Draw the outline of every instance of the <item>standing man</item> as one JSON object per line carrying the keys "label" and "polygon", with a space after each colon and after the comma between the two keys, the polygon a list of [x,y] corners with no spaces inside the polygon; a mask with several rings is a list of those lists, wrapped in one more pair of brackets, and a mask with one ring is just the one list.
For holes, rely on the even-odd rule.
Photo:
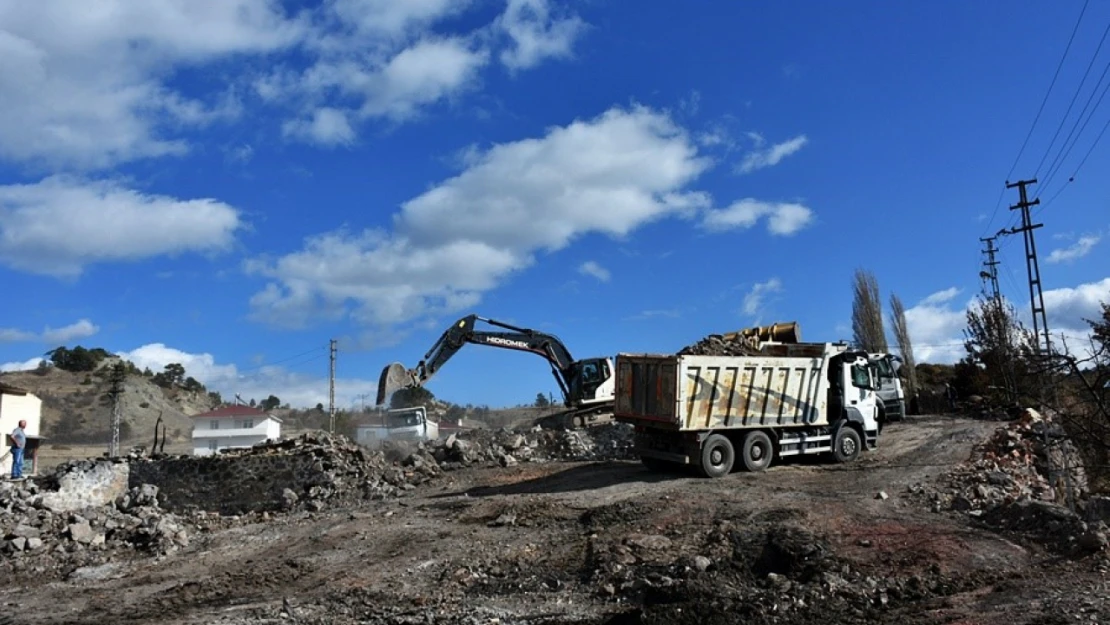
{"label": "standing man", "polygon": [[12,442],[11,452],[12,458],[12,470],[11,475],[12,479],[23,479],[22,468],[24,456],[24,450],[26,443],[26,437],[24,429],[27,425],[25,420],[20,420],[17,426],[10,435]]}

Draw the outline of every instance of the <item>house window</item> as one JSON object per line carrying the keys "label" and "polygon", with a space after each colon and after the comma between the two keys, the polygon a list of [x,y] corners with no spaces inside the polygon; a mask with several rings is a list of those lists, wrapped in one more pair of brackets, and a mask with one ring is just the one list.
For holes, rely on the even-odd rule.
{"label": "house window", "polygon": [[210,421],[210,429],[214,430],[218,430],[219,428],[219,421],[214,419]]}
{"label": "house window", "polygon": [[244,419],[242,423],[242,428],[246,429],[250,429],[254,427],[254,423],[253,419]]}
{"label": "house window", "polygon": [[215,440],[210,440],[208,443],[209,450],[212,451],[217,451],[218,449],[218,442]]}

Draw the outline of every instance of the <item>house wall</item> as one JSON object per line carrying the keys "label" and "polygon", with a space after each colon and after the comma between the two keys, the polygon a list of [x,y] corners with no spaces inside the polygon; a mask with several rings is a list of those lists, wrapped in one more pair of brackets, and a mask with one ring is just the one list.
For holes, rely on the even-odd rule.
{"label": "house wall", "polygon": [[38,436],[40,432],[42,400],[32,394],[28,394],[23,396],[0,393],[0,441],[2,445],[0,452],[0,475],[11,475],[11,457],[7,439],[7,435],[14,430],[21,419],[28,421],[25,431],[28,436]]}
{"label": "house wall", "polygon": [[[236,417],[204,418],[195,418],[192,436],[194,455],[203,456],[212,454],[221,449],[243,447],[249,447],[267,440],[280,438],[280,423],[273,419],[246,416]],[[245,420],[252,421],[250,428],[245,427]],[[212,441],[216,442],[216,449],[212,449]],[[217,428],[212,427],[213,422],[217,422]]]}

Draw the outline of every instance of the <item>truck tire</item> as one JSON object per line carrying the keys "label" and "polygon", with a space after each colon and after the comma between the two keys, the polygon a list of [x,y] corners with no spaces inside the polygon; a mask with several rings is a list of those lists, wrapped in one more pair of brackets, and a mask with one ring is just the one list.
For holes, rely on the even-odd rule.
{"label": "truck tire", "polygon": [[854,428],[846,424],[842,424],[836,431],[833,442],[833,455],[836,461],[840,463],[844,463],[854,461],[859,455],[862,448],[860,436]]}
{"label": "truck tire", "polygon": [[774,448],[771,439],[764,431],[751,431],[745,436],[741,451],[741,461],[745,469],[750,472],[760,472],[765,470],[770,466],[774,453]]}
{"label": "truck tire", "polygon": [[718,434],[713,434],[708,437],[702,445],[701,454],[700,470],[706,477],[715,478],[722,477],[730,473],[735,461],[735,450],[730,440],[725,436]]}

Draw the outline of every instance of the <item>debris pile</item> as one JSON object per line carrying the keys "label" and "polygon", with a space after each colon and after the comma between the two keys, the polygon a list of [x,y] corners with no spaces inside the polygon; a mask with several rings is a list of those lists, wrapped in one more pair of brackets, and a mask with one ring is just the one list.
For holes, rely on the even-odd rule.
{"label": "debris pile", "polygon": [[998,529],[1018,531],[1031,535],[1058,551],[1071,552],[1102,551],[1107,541],[1105,524],[1099,522],[1085,523],[1073,509],[1088,496],[1086,477],[1078,453],[1053,420],[1027,408],[1018,419],[997,429],[989,440],[981,447],[977,458],[951,470],[943,478],[940,490],[916,484],[909,488],[910,493],[927,498],[934,513],[950,510],[966,514]]}
{"label": "debris pile", "polygon": [[431,456],[445,470],[453,470],[464,466],[489,465],[511,466],[521,462],[590,461],[634,459],[632,429],[630,425],[610,423],[581,430],[544,430],[537,428],[528,431],[498,430],[473,430],[447,437],[444,441],[432,444]]}
{"label": "debris pile", "polygon": [[758,340],[738,333],[730,334],[712,334],[691,345],[685,347],[679,351],[677,355],[726,356],[750,356],[759,355],[759,345]]}
{"label": "debris pile", "polygon": [[[79,510],[59,511],[51,509],[48,497],[52,492],[32,480],[18,482],[0,482],[0,528],[5,568],[37,574],[45,573],[59,564],[82,565],[107,560],[112,552],[130,551],[145,555],[164,555],[189,545],[189,536],[184,524],[177,516],[159,508],[158,489],[150,485],[136,486],[112,502]],[[42,480],[47,483],[59,474],[73,474],[73,466],[62,465],[55,475]],[[43,558],[40,554],[50,554],[51,558]]]}

